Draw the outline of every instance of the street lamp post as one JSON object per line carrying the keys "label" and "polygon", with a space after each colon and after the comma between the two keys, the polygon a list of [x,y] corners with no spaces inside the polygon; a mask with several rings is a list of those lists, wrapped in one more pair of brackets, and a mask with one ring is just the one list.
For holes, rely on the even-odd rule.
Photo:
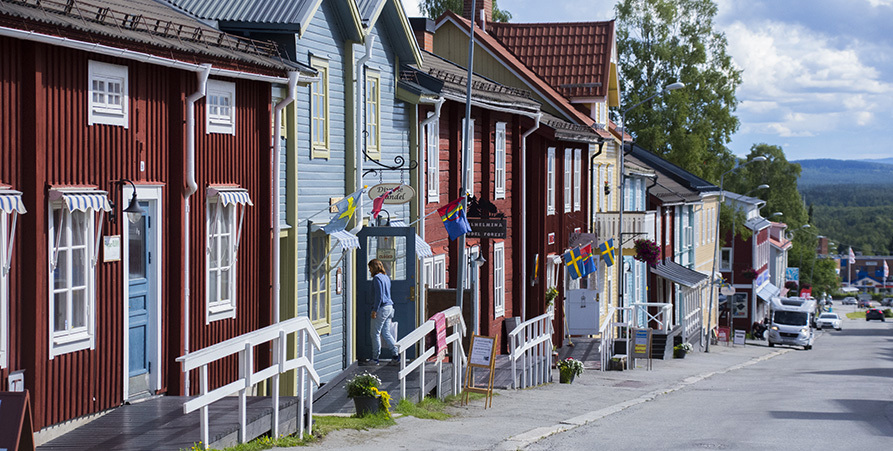
{"label": "street lamp post", "polygon": [[[718,238],[714,247],[714,251],[712,267],[710,277],[710,302],[708,306],[708,314],[707,318],[708,324],[705,336],[705,352],[709,352],[710,335],[713,305],[716,301],[715,294],[715,286],[717,282],[715,279],[716,269],[716,262],[718,258],[718,251],[721,239],[719,236],[720,222],[720,208],[724,200],[724,176],[751,163],[759,161],[766,161],[767,157],[760,155],[750,160],[743,163],[725,172],[721,175],[720,188],[720,197],[718,205],[716,217],[715,232]],[[733,240],[734,238],[734,229],[733,231]]]}
{"label": "street lamp post", "polygon": [[[619,198],[618,221],[618,240],[615,246],[621,264],[617,264],[617,260],[615,256],[615,263],[618,267],[617,271],[618,297],[618,308],[623,306],[624,287],[623,270],[623,257],[622,253],[623,245],[623,215],[624,207],[623,203],[624,197],[625,180],[624,171],[625,139],[627,132],[625,117],[626,113],[634,109],[667,92],[683,88],[686,86],[681,82],[675,82],[664,87],[662,91],[654,94],[630,107],[623,110],[621,114],[621,121],[622,125],[621,136],[621,143],[619,155],[619,164],[618,171],[620,179],[618,194]],[[623,310],[618,310],[619,320],[622,321],[622,314]]]}

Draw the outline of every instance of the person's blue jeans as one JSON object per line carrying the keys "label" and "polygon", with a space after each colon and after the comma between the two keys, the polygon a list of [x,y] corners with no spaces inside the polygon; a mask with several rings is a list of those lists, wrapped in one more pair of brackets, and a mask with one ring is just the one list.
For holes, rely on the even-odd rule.
{"label": "person's blue jeans", "polygon": [[381,342],[379,337],[384,338],[386,344],[396,359],[397,353],[396,342],[390,331],[391,327],[391,323],[394,316],[394,310],[393,305],[385,305],[378,310],[376,319],[371,319],[372,360],[378,360],[381,349]]}

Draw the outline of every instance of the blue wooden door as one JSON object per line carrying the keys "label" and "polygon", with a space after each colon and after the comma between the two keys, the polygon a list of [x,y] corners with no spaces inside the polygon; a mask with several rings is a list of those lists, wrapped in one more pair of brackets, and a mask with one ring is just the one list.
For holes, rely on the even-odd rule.
{"label": "blue wooden door", "polygon": [[129,376],[132,380],[131,387],[136,390],[141,391],[147,390],[148,379],[144,376],[138,382],[132,379],[141,375],[146,375],[151,371],[149,348],[151,332],[150,312],[153,304],[152,299],[153,271],[151,271],[153,243],[151,229],[154,224],[150,215],[148,202],[139,202],[144,214],[137,218],[124,216],[131,222],[127,228],[128,252],[128,270],[129,298],[128,302],[129,322],[128,336],[129,340]]}
{"label": "blue wooden door", "polygon": [[[384,263],[388,276],[392,279],[391,296],[394,303],[395,319],[398,323],[398,331],[397,340],[414,330],[417,323],[416,312],[416,266],[415,229],[410,227],[364,227],[359,234],[360,244],[357,262],[357,334],[357,359],[370,359],[372,352],[371,332],[372,282],[367,263],[375,257]],[[391,357],[386,347],[382,346],[381,358],[387,359]]]}

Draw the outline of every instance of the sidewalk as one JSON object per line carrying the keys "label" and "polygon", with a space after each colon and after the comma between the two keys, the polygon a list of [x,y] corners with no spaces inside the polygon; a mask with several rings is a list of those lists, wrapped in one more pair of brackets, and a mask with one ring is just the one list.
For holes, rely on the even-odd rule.
{"label": "sidewalk", "polygon": [[[684,359],[653,360],[653,371],[644,370],[645,362],[639,360],[637,369],[618,372],[602,372],[589,369],[570,385],[554,383],[523,390],[497,390],[491,409],[484,409],[482,399],[467,406],[451,408],[448,412],[456,416],[448,420],[440,421],[403,417],[396,419],[397,425],[389,428],[365,431],[343,430],[334,432],[309,448],[332,450],[426,449],[463,450],[497,449],[502,450],[522,449],[545,436],[571,429],[674,391],[716,374],[735,370],[787,352],[787,348],[768,348],[765,342],[756,341],[738,347],[711,346],[710,353],[693,352]],[[558,380],[557,370],[553,370],[553,379]]]}

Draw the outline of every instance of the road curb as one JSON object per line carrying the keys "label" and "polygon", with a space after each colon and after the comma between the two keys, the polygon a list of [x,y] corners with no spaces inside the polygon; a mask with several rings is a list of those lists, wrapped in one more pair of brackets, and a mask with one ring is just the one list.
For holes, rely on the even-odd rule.
{"label": "road curb", "polygon": [[686,378],[674,385],[652,391],[627,401],[621,402],[608,407],[593,411],[564,420],[555,425],[536,428],[508,438],[501,443],[500,449],[524,449],[537,442],[552,435],[569,431],[617,413],[636,405],[651,401],[662,395],[669,394],[719,374],[723,374],[745,368],[764,361],[784,354],[791,351],[791,349],[781,349],[768,354],[753,358],[749,360],[720,370],[708,372]]}

